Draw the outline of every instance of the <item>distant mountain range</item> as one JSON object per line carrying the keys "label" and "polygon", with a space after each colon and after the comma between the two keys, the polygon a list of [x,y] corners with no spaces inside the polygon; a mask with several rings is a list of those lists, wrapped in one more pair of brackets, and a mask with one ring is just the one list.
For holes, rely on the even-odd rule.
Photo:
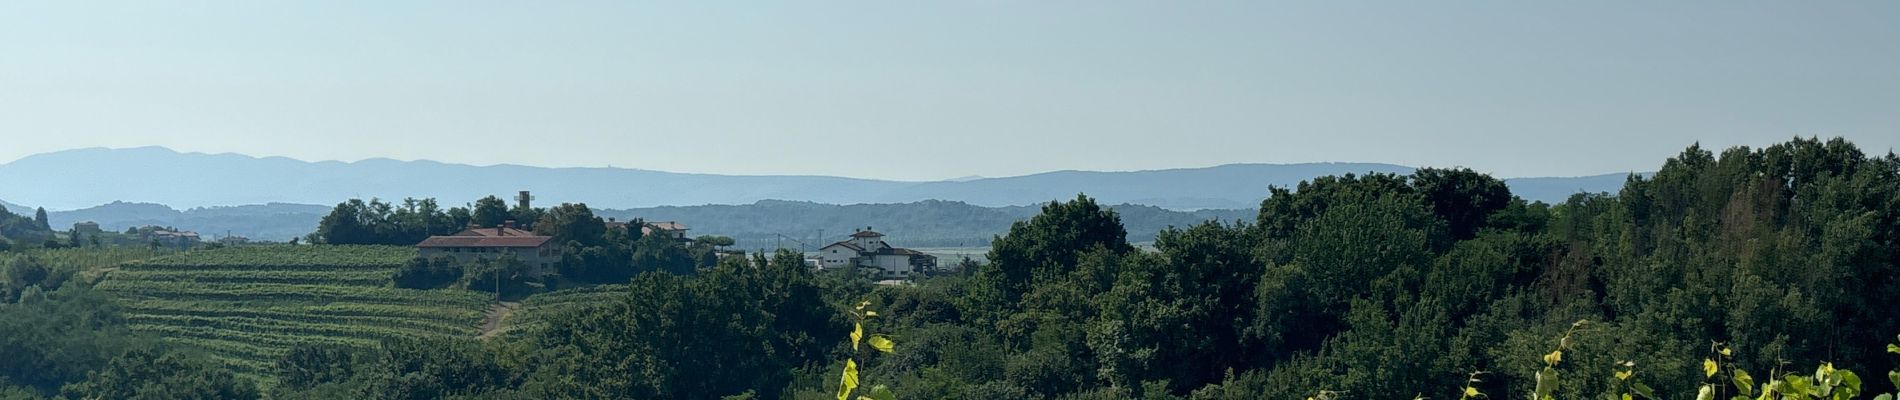
{"label": "distant mountain range", "polygon": [[[985,207],[1018,206],[1070,198],[1082,192],[1110,204],[1142,204],[1178,210],[1252,208],[1267,195],[1269,186],[1291,186],[1317,176],[1369,172],[1410,173],[1412,167],[1370,163],[1241,164],[1199,168],[1120,172],[1061,171],[1003,178],[967,178],[930,182],[908,182],[821,176],[753,176],[682,173],[616,168],[548,168],[508,165],[476,166],[435,162],[374,159],[352,162],[309,162],[280,157],[261,158],[235,154],[178,153],[160,146],[123,149],[90,148],[33,155],[0,166],[0,198],[19,204],[69,210],[122,201],[161,204],[184,209],[249,204],[332,204],[350,198],[434,197],[456,206],[490,194],[506,197],[518,190],[534,191],[540,204],[581,201],[599,209],[716,204],[750,204],[766,199],[838,204],[905,203],[929,200],[957,201]],[[1575,178],[1531,178],[1507,180],[1519,195],[1532,200],[1558,201],[1576,192],[1617,191],[1627,173]]]}
{"label": "distant mountain range", "polygon": [[4,209],[18,215],[31,215],[36,210],[33,208],[19,205],[0,200],[0,209]]}

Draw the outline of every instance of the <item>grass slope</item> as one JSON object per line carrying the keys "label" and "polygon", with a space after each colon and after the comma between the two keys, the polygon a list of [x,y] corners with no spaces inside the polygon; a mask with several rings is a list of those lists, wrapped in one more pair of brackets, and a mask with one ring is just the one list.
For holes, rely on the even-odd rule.
{"label": "grass slope", "polygon": [[96,287],[117,297],[124,305],[133,330],[155,334],[165,341],[203,350],[247,376],[267,384],[271,367],[284,352],[297,345],[322,343],[369,347],[386,338],[422,336],[474,337],[490,296],[463,290],[414,290],[389,287],[388,277],[415,254],[412,248],[388,246],[257,246],[194,251],[128,263],[107,274]]}

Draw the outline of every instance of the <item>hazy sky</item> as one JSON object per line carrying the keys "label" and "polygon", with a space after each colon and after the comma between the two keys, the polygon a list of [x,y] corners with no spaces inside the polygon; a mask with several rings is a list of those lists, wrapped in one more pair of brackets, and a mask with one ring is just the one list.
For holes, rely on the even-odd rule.
{"label": "hazy sky", "polygon": [[709,173],[812,174],[915,180],[1011,175],[1059,169],[1128,170],[1254,162],[1364,161],[1474,168],[1504,176],[1577,175],[1652,169],[1693,141],[1714,147],[1766,144],[1799,135],[1844,136],[1879,154],[1900,145],[1900,2],[1336,2],[1094,1],[638,2],[339,1],[105,2],[0,1],[0,163],[36,153],[79,147],[161,145],[184,151],[279,155],[308,160],[386,158],[560,166],[612,166]]}

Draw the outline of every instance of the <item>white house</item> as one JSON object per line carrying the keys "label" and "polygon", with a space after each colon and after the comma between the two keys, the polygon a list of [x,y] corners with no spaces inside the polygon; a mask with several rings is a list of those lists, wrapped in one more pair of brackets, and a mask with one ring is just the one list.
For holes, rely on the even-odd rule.
{"label": "white house", "polygon": [[891,247],[883,241],[883,234],[870,230],[868,227],[852,234],[848,239],[819,248],[818,266],[825,269],[854,267],[873,268],[881,270],[880,277],[884,279],[897,279],[906,278],[922,270],[936,267],[936,257],[909,249]]}

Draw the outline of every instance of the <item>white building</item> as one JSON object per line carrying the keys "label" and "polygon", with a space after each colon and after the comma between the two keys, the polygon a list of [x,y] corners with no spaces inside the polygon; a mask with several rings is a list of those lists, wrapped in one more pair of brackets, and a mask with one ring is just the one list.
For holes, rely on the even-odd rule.
{"label": "white building", "polygon": [[825,269],[857,267],[880,269],[879,277],[883,279],[901,279],[923,270],[936,267],[936,257],[909,249],[891,247],[881,239],[885,236],[868,228],[855,232],[849,239],[831,244],[819,249],[818,266]]}

